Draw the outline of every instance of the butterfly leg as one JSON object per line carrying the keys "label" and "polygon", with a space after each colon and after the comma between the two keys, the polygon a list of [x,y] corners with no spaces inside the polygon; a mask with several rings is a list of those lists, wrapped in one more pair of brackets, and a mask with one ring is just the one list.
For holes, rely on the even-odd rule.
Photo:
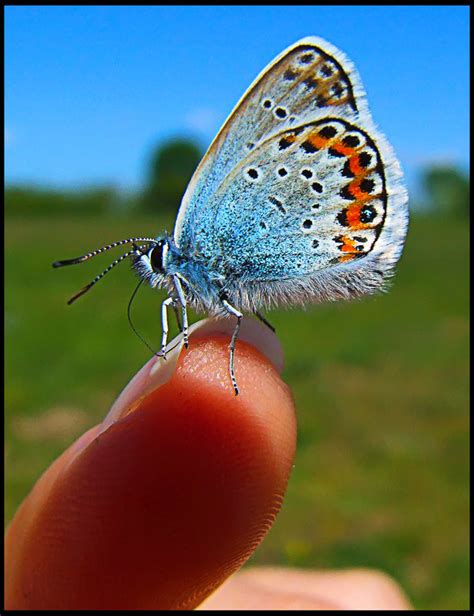
{"label": "butterfly leg", "polygon": [[163,301],[162,306],[162,310],[161,314],[162,320],[162,334],[161,353],[164,359],[166,359],[166,353],[168,330],[168,321],[167,310],[169,305],[174,303],[174,298],[169,297]]}
{"label": "butterfly leg", "polygon": [[257,311],[256,310],[255,314],[259,320],[263,322],[271,331],[275,333],[276,330],[275,329],[266,319],[266,318]]}
{"label": "butterfly leg", "polygon": [[187,305],[186,299],[180,279],[178,276],[174,275],[173,280],[174,284],[182,310],[182,331],[184,340],[184,344],[187,349],[189,345],[188,332]]}
{"label": "butterfly leg", "polygon": [[236,342],[239,332],[243,315],[242,313],[228,303],[227,300],[223,299],[222,303],[225,309],[231,314],[237,318],[237,323],[234,331],[232,337],[231,342],[229,347],[230,351],[229,358],[229,371],[232,383],[236,396],[239,392],[236,380],[234,368],[234,358]]}

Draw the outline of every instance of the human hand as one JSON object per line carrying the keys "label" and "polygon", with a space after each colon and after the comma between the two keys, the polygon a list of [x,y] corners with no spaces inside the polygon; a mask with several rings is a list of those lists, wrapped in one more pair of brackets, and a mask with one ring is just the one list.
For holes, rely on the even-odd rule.
{"label": "human hand", "polygon": [[[5,608],[10,609],[191,609],[197,607],[247,560],[269,530],[282,502],[293,460],[296,436],[294,409],[289,389],[280,379],[277,368],[282,368],[282,355],[276,338],[268,329],[252,320],[244,320],[235,358],[240,395],[235,397],[228,375],[228,332],[233,323],[209,320],[194,328],[189,349],[179,355],[179,347],[165,360],[152,358],[121,393],[103,423],[86,432],[48,468],[24,502],[7,530],[5,546]],[[327,589],[351,584],[330,574],[310,574],[324,577],[297,585],[294,571],[249,570],[232,578],[204,603],[201,609],[227,609],[241,605],[243,609],[288,609],[285,605],[313,609],[342,604],[351,594],[328,593]],[[384,602],[404,607],[396,591]]]}

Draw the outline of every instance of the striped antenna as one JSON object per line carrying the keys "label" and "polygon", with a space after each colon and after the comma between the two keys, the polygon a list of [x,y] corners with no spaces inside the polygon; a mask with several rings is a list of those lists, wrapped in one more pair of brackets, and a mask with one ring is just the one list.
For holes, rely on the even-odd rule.
{"label": "striped antenna", "polygon": [[54,268],[77,264],[84,262],[90,258],[102,253],[112,248],[129,243],[140,242],[145,242],[156,243],[156,239],[152,238],[129,238],[131,239],[120,240],[101,248],[95,250],[82,256],[76,258],[65,260],[56,261],[52,265]]}
{"label": "striped antenna", "polygon": [[[88,291],[102,278],[113,268],[126,258],[132,255],[137,253],[138,247],[134,246],[132,250],[128,251],[122,255],[114,261],[101,273],[97,276],[87,285],[81,289],[81,290],[68,300],[67,304],[70,305],[77,299],[83,295]],[[140,241],[155,241],[144,238]]]}

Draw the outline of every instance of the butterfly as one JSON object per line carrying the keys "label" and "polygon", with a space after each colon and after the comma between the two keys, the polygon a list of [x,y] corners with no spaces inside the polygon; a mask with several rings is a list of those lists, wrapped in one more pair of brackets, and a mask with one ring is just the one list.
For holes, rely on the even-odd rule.
{"label": "butterfly", "polygon": [[286,49],[255,79],[224,123],[196,170],[183,197],[172,236],[138,237],[118,241],[77,258],[54,262],[53,267],[77,264],[117,246],[129,244],[131,248],[67,302],[76,300],[121,261],[130,257],[139,277],[155,288],[165,288],[169,294],[162,304],[162,334],[161,355],[166,356],[169,307],[181,312],[184,343],[188,347],[187,307],[215,316],[234,317],[236,324],[230,343],[229,372],[235,394],[239,393],[234,368],[235,348],[243,313],[252,313],[271,327],[260,311],[282,304],[292,305],[356,298],[384,289],[402,252],[408,224],[408,199],[400,166],[391,146],[372,121],[361,80],[353,64],[333,45],[317,37],[306,37]]}

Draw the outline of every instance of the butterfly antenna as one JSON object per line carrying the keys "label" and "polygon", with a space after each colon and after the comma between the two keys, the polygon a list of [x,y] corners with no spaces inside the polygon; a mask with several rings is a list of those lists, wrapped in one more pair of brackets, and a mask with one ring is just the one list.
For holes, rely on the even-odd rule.
{"label": "butterfly antenna", "polygon": [[70,305],[76,300],[83,295],[88,291],[102,278],[113,268],[126,258],[136,253],[138,247],[134,247],[134,249],[128,251],[122,255],[114,261],[101,273],[97,276],[87,285],[81,289],[81,290],[68,300],[67,304]]}
{"label": "butterfly antenna", "polygon": [[144,281],[144,279],[141,279],[138,284],[135,288],[132,294],[128,304],[127,313],[129,323],[132,329],[135,334],[155,356],[161,357],[161,355],[153,349],[139,333],[133,324],[131,316],[131,311],[132,303],[141,285]]}
{"label": "butterfly antenna", "polygon": [[129,243],[140,242],[145,242],[156,243],[156,239],[152,238],[130,238],[128,239],[120,240],[108,245],[90,252],[86,254],[76,258],[64,260],[57,261],[52,264],[54,268],[77,264],[81,263],[95,256],[113,248],[119,246]]}

